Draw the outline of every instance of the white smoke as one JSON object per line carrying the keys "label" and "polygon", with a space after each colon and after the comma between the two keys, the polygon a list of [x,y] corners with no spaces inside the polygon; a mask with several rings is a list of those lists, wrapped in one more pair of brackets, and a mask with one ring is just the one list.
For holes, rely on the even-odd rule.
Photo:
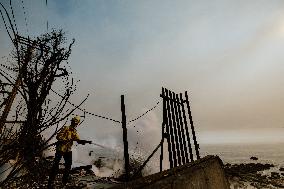
{"label": "white smoke", "polygon": [[[78,130],[80,138],[90,140],[102,146],[101,147],[91,144],[83,145],[77,144],[75,141],[72,150],[72,167],[77,167],[87,165],[92,165],[92,169],[94,173],[98,176],[103,177],[117,177],[123,172],[124,168],[123,146],[121,132],[122,134],[122,128],[120,133],[110,133],[109,136],[99,140],[91,137],[86,137],[80,134],[80,127]],[[135,159],[139,159],[141,164],[149,156],[159,143],[161,139],[161,122],[155,112],[151,111],[145,116],[138,120],[132,124],[128,125],[128,137],[129,157]],[[148,174],[159,171],[159,156],[160,154],[158,150],[155,156],[151,159],[144,170],[144,174]],[[55,146],[50,146],[44,153],[45,156],[54,156],[55,152]],[[54,129],[53,127],[45,132],[46,139],[53,133]],[[102,162],[102,167],[95,167],[94,162],[100,158]],[[49,143],[52,143],[56,142],[55,136]],[[144,109],[140,112],[143,113],[147,111],[147,109]],[[63,157],[61,161],[63,162]]]}
{"label": "white smoke", "polygon": [[[150,155],[160,142],[161,140],[162,125],[162,121],[158,118],[157,114],[155,111],[151,111],[143,117],[135,122],[135,123],[128,126],[128,137],[130,157],[136,159],[142,157],[145,161],[148,157]],[[148,174],[156,172],[160,171],[159,170],[159,161],[160,151],[157,151],[147,164],[147,166],[144,170],[144,174]],[[147,109],[143,109],[141,112],[143,113],[147,111]]]}
{"label": "white smoke", "polygon": [[[120,175],[124,170],[123,142],[122,135],[122,128],[121,128],[120,132],[110,130],[106,133],[102,132],[104,134],[108,134],[104,137],[94,138],[89,136],[85,136],[80,134],[80,129],[78,129],[81,138],[90,140],[96,143],[101,145],[102,147],[97,146],[92,144],[84,145],[84,146],[75,144],[72,149],[73,153],[73,167],[76,167],[86,165],[92,165],[92,169],[97,176],[106,177],[116,177]],[[132,124],[127,125],[128,131],[127,135],[128,140],[129,156],[134,159],[139,160],[141,165],[156,147],[159,143],[161,139],[161,122],[158,117],[153,110],[143,117]],[[155,156],[151,159],[147,165],[143,170],[145,174],[148,174],[159,171],[159,158],[160,154],[158,150]],[[102,163],[102,167],[96,167],[93,163],[99,159],[101,159]],[[147,109],[142,109],[141,113],[147,112]],[[96,130],[95,134],[99,134]]]}
{"label": "white smoke", "polygon": [[[72,167],[75,167],[87,165],[92,165],[92,170],[95,174],[96,176],[103,177],[118,177],[122,172],[124,166],[123,161],[122,150],[109,147],[107,147],[103,148],[92,145],[88,145],[84,146],[80,145],[76,145],[72,148],[73,162]],[[102,163],[102,167],[95,167],[94,162],[100,159]]]}

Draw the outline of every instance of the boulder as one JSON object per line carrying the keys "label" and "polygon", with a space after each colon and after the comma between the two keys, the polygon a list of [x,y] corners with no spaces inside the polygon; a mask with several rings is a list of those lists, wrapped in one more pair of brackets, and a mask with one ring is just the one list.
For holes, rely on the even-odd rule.
{"label": "boulder", "polygon": [[251,160],[258,160],[258,158],[254,156],[250,157]]}
{"label": "boulder", "polygon": [[271,172],[271,178],[277,179],[280,178],[280,174],[276,172]]}

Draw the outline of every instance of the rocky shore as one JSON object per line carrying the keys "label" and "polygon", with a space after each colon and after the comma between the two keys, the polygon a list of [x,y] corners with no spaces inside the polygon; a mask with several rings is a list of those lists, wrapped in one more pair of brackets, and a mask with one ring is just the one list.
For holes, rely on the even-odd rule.
{"label": "rocky shore", "polygon": [[284,188],[284,168],[280,168],[277,172],[273,172],[266,171],[268,172],[264,173],[265,170],[271,170],[269,169],[276,167],[272,164],[252,163],[249,163],[245,164],[225,164],[224,169],[225,167],[225,172],[230,184],[230,188],[233,189],[255,189],[253,188],[260,189],[269,189]]}

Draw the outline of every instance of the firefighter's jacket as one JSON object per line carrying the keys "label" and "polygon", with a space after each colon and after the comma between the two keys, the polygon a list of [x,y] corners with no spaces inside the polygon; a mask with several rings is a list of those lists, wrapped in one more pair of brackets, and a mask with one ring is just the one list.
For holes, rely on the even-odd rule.
{"label": "firefighter's jacket", "polygon": [[71,151],[72,145],[73,145],[73,141],[78,140],[79,140],[79,135],[78,137],[77,131],[74,127],[68,126],[64,126],[57,135],[56,138],[58,141],[56,146],[56,150],[62,152],[67,152]]}

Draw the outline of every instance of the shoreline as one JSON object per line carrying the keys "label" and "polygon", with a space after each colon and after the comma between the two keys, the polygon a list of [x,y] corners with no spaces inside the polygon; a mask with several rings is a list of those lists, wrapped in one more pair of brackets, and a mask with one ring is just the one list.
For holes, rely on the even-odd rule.
{"label": "shoreline", "polygon": [[284,168],[280,168],[276,173],[276,171],[272,171],[270,170],[276,167],[276,166],[272,164],[265,164],[256,162],[254,163],[248,163],[232,164],[228,163],[224,165],[224,169],[226,176],[228,179],[230,186],[231,189],[247,188],[248,189],[269,189],[284,188]]}

